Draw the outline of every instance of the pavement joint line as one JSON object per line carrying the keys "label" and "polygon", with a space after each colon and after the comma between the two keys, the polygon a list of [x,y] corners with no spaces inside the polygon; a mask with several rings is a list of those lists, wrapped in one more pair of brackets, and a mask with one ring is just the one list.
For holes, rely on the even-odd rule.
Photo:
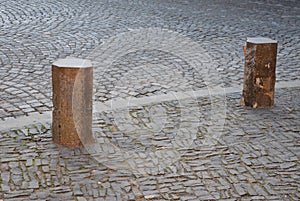
{"label": "pavement joint line", "polygon": [[[189,98],[207,97],[213,95],[223,95],[235,93],[242,92],[242,85],[238,86],[225,88],[217,87],[219,88],[204,89],[193,91],[171,93],[140,98],[118,99],[114,99],[107,101],[103,103],[94,101],[94,112],[98,112],[111,111],[113,104],[113,109],[119,109],[126,108],[130,102],[130,106],[139,106],[175,100],[181,100]],[[44,124],[51,122],[52,116],[52,111],[48,111],[41,114],[32,114],[27,116],[23,116],[18,118],[5,120],[6,121],[0,121],[0,131],[4,131],[16,128],[22,128],[22,127],[39,123]],[[281,82],[276,83],[276,89],[300,87],[300,80]]]}

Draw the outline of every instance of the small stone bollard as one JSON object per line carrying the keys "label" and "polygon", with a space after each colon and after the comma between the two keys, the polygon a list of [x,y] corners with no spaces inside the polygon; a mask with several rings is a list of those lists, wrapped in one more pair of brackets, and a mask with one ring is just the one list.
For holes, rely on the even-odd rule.
{"label": "small stone bollard", "polygon": [[245,57],[245,64],[244,81],[242,97],[242,105],[257,108],[271,107],[274,103],[274,96],[276,75],[275,74],[276,68],[276,64],[277,48],[278,42],[274,40],[267,38],[257,37],[255,38],[247,38]]}
{"label": "small stone bollard", "polygon": [[54,108],[53,113],[53,121],[52,132],[53,142],[60,145],[74,147],[78,147],[87,142],[92,140],[92,114],[93,72],[92,63],[88,60],[80,59],[68,57],[68,58],[59,60],[53,63],[52,68],[53,103]]}

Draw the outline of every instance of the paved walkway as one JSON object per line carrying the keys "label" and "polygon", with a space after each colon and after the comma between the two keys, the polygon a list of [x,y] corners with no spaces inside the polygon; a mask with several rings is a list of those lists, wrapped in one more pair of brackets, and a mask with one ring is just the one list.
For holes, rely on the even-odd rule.
{"label": "paved walkway", "polygon": [[[300,145],[300,80],[299,61],[300,55],[299,18],[300,6],[298,1],[275,1],[271,2],[251,1],[149,1],[132,0],[80,1],[0,1],[0,196],[1,200],[168,200],[300,200],[300,173],[299,169]],[[51,141],[51,64],[56,60],[68,56],[93,59],[94,65],[94,135],[97,140],[95,145],[77,149],[55,146]],[[247,36],[266,36],[279,41],[277,72],[277,88],[274,108],[252,110],[240,106],[243,77],[243,45]]]}

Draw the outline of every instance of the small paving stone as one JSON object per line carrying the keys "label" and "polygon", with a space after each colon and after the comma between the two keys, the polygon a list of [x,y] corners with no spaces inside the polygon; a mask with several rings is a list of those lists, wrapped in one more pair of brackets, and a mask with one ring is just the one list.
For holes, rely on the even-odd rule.
{"label": "small paving stone", "polygon": [[9,162],[9,167],[11,168],[15,168],[19,166],[19,162]]}
{"label": "small paving stone", "polygon": [[48,166],[42,166],[42,170],[44,173],[48,173],[50,170]]}
{"label": "small paving stone", "polygon": [[279,166],[283,169],[287,169],[292,167],[296,165],[297,164],[293,162],[289,162],[287,163],[283,163]]}
{"label": "small paving stone", "polygon": [[240,184],[234,184],[234,186],[237,192],[240,196],[246,195],[246,192],[245,191]]}
{"label": "small paving stone", "polygon": [[15,185],[20,186],[21,186],[23,178],[21,177],[23,176],[17,175],[12,175],[12,181],[13,181]]}
{"label": "small paving stone", "polygon": [[29,194],[32,193],[32,190],[23,190],[21,191],[12,191],[6,194],[5,194],[4,198],[11,199],[13,198],[14,199],[19,197],[31,195]]}
{"label": "small paving stone", "polygon": [[37,181],[32,181],[30,182],[29,183],[29,188],[35,189],[39,188],[39,185]]}
{"label": "small paving stone", "polygon": [[77,183],[75,186],[74,184],[73,191],[75,196],[78,196],[83,195],[83,194],[80,189],[80,187]]}
{"label": "small paving stone", "polygon": [[2,172],[1,175],[1,180],[8,183],[10,179],[10,173],[8,172]]}
{"label": "small paving stone", "polygon": [[12,169],[11,170],[12,174],[17,175],[22,175],[22,170],[19,168],[14,168]]}
{"label": "small paving stone", "polygon": [[10,189],[10,187],[6,184],[1,184],[1,188],[3,192],[11,190]]}
{"label": "small paving stone", "polygon": [[77,199],[76,197],[77,201],[87,201],[86,198],[82,197],[77,197]]}
{"label": "small paving stone", "polygon": [[36,166],[40,166],[41,164],[41,159],[35,159],[34,162],[35,167]]}

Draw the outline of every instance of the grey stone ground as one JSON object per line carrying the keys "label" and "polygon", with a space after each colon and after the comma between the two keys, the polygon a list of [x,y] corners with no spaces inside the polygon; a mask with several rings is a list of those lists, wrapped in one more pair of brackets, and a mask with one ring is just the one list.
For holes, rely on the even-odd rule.
{"label": "grey stone ground", "polygon": [[[187,200],[300,200],[300,174],[299,169],[300,145],[300,84],[291,88],[287,86],[276,90],[276,102],[273,108],[256,110],[240,107],[240,92],[226,94],[226,119],[221,135],[212,143],[204,143],[212,123],[210,118],[215,109],[211,96],[183,100],[185,108],[177,100],[151,103],[122,110],[98,112],[94,118],[95,134],[103,145],[98,147],[102,152],[111,154],[109,160],[102,155],[99,160],[85,148],[70,149],[53,145],[51,141],[51,122],[0,130],[0,200]],[[131,30],[157,27],[178,32],[197,42],[214,62],[210,74],[212,78],[216,77],[227,87],[239,87],[243,80],[243,54],[242,47],[247,36],[265,36],[279,41],[277,72],[277,82],[299,83],[300,39],[299,1],[142,1],[138,0],[74,1],[0,1],[0,124],[4,125],[9,121],[20,121],[25,115],[34,116],[52,109],[51,92],[51,65],[56,59],[71,56],[86,58],[101,44],[106,44],[109,38]],[[177,55],[153,49],[134,51],[115,61],[104,73],[95,73],[95,101],[105,102],[117,98],[133,98],[153,97],[190,90],[206,89],[206,79]],[[108,142],[130,154],[126,163],[113,153],[112,147],[104,146]],[[162,116],[148,116],[152,111]],[[129,119],[119,114],[130,114]],[[167,151],[175,148],[177,152]]]}

